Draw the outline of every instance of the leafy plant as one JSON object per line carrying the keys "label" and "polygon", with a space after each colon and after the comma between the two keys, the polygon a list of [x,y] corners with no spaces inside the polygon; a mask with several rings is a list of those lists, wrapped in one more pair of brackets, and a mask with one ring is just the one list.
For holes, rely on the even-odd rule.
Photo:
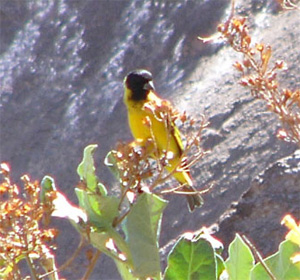
{"label": "leafy plant", "polygon": [[[26,202],[17,198],[18,188],[9,181],[9,168],[2,163],[2,172],[4,176],[4,181],[1,186],[2,195],[7,195],[7,202],[1,205],[1,249],[0,253],[1,275],[2,279],[20,279],[24,277],[19,266],[20,261],[26,260],[31,272],[31,276],[35,279],[46,277],[50,279],[59,279],[58,271],[51,248],[46,243],[52,240],[56,231],[50,229],[46,230],[38,227],[35,221],[41,220],[41,212],[46,216],[50,213],[55,216],[69,220],[82,236],[100,252],[104,253],[113,259],[123,279],[144,279],[148,277],[152,279],[248,279],[255,280],[274,279],[294,280],[299,279],[300,271],[300,227],[290,215],[286,216],[282,221],[290,230],[285,239],[279,246],[279,250],[275,254],[264,259],[260,257],[259,253],[246,237],[238,234],[229,246],[227,261],[222,258],[223,247],[222,243],[211,236],[205,227],[194,233],[187,233],[180,237],[171,250],[168,257],[167,266],[163,276],[161,269],[158,242],[162,214],[167,202],[152,193],[142,193],[132,205],[128,213],[120,219],[118,207],[119,200],[113,196],[108,196],[104,186],[99,183],[95,175],[95,169],[92,155],[96,146],[91,144],[85,149],[84,158],[78,168],[78,172],[82,180],[80,186],[75,190],[81,207],[74,206],[57,190],[53,179],[48,176],[44,178],[40,188],[37,182],[31,183],[28,177],[23,177],[28,194],[34,189],[34,195],[26,197],[31,201]],[[90,267],[86,276],[86,280],[93,267]],[[33,210],[30,202],[36,203]],[[42,267],[47,273],[40,273]],[[19,206],[13,207],[17,201]],[[101,255],[96,253],[96,259]],[[27,230],[25,239],[24,230]]]}

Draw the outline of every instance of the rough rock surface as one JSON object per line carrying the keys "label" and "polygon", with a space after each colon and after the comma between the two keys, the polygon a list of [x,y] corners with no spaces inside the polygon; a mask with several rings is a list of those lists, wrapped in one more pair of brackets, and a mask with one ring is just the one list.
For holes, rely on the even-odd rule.
{"label": "rough rock surface", "polygon": [[255,179],[251,184],[250,189],[244,193],[238,203],[232,206],[218,221],[219,229],[216,235],[218,237],[227,244],[234,238],[234,234],[238,232],[250,237],[259,252],[264,256],[266,256],[278,250],[276,247],[283,239],[286,232],[286,228],[280,224],[283,216],[289,213],[293,216],[298,218],[300,211],[300,197],[299,193],[300,177],[300,152],[299,150],[292,155],[282,159],[276,162],[267,168],[260,174]]}
{"label": "rough rock surface", "polygon": [[[171,196],[162,224],[161,245],[165,245],[184,231],[194,230],[220,222],[219,237],[228,243],[236,230],[247,234],[264,254],[274,252],[284,235],[284,229],[278,225],[283,213],[292,212],[299,220],[300,214],[296,205],[299,201],[299,154],[294,153],[297,147],[276,139],[275,134],[280,125],[276,116],[266,110],[264,103],[253,99],[245,89],[238,85],[238,75],[231,65],[240,57],[223,44],[202,44],[196,37],[211,35],[218,25],[229,13],[228,1],[221,0],[201,1],[133,1],[1,0],[0,35],[0,78],[1,82],[0,121],[0,160],[10,163],[16,182],[23,173],[29,173],[32,178],[40,179],[48,173],[54,177],[60,189],[76,202],[73,189],[79,179],[76,170],[85,146],[92,143],[99,143],[99,148],[96,155],[98,177],[111,189],[116,183],[103,163],[104,157],[117,141],[131,139],[126,119],[126,113],[122,100],[122,80],[126,73],[133,69],[143,67],[153,72],[157,89],[161,96],[172,100],[179,110],[186,111],[196,118],[205,113],[211,124],[204,136],[204,146],[212,152],[193,168],[192,173],[200,189],[213,183],[214,187],[205,197],[205,206],[189,215],[184,198]],[[270,44],[274,53],[274,59],[284,59],[290,68],[281,75],[282,86],[294,89],[300,86],[299,71],[300,19],[297,11],[279,12],[274,2],[262,1],[237,1],[237,12],[248,17],[253,40]],[[53,225],[58,225],[62,230],[58,240],[57,260],[60,264],[68,258],[77,246],[80,237],[65,221],[55,220]],[[102,257],[90,279],[119,279],[115,266],[108,258]],[[75,272],[80,276],[88,262],[83,254],[78,262],[61,275],[72,280]],[[230,210],[231,203],[235,203],[235,211]]]}

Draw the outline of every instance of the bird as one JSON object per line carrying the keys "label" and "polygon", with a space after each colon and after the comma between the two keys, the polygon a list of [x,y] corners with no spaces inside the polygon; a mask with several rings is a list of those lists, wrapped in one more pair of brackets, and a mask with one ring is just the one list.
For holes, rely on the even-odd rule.
{"label": "bird", "polygon": [[[161,157],[163,153],[171,155],[165,168],[182,186],[182,192],[187,193],[186,197],[187,199],[189,211],[192,212],[196,209],[194,208],[203,206],[203,199],[193,186],[193,181],[188,168],[182,159],[184,148],[183,142],[178,128],[175,124],[174,120],[170,119],[169,125],[166,125],[166,120],[160,117],[160,109],[165,104],[171,105],[170,101],[160,98],[155,89],[151,72],[144,69],[137,69],[127,74],[124,80],[124,93],[123,100],[127,109],[129,127],[134,138],[137,143],[142,146],[148,141],[152,139],[156,148],[157,152],[150,155],[153,158]],[[178,166],[183,167],[178,169]]]}

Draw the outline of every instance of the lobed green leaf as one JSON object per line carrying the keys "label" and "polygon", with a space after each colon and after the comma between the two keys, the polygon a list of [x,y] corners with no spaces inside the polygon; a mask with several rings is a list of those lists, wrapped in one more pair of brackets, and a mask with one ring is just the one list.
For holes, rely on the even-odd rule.
{"label": "lobed green leaf", "polygon": [[190,279],[207,279],[212,280],[217,279],[217,264],[215,252],[210,242],[203,238],[198,238],[188,239],[183,236],[177,242],[174,246],[168,257],[168,265],[165,274],[165,280]]}

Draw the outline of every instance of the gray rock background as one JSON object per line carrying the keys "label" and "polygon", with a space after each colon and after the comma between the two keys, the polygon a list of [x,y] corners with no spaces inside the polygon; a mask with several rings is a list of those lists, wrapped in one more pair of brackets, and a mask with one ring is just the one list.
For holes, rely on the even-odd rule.
{"label": "gray rock background", "polygon": [[[170,201],[163,220],[160,244],[164,246],[183,232],[218,223],[220,228],[217,236],[227,244],[232,240],[235,231],[246,233],[264,254],[275,252],[286,231],[279,224],[284,213],[290,212],[300,219],[299,196],[300,161],[296,146],[277,140],[275,134],[280,125],[277,117],[267,111],[261,101],[253,100],[249,93],[237,83],[238,75],[231,65],[240,57],[223,44],[204,44],[197,40],[197,36],[207,36],[215,32],[216,27],[229,13],[229,1],[221,0],[199,1],[139,1],[23,0],[0,0],[0,84],[0,160],[10,163],[16,183],[22,174],[27,173],[33,178],[39,180],[46,174],[53,176],[61,190],[76,203],[73,189],[79,179],[76,170],[85,146],[92,143],[100,144],[96,156],[98,176],[111,190],[116,183],[102,162],[106,154],[118,140],[130,140],[131,136],[127,125],[126,112],[122,102],[122,80],[128,71],[143,67],[153,72],[157,90],[162,97],[170,99],[180,111],[186,111],[196,118],[205,113],[211,124],[204,136],[204,147],[213,151],[191,170],[200,190],[214,182],[214,188],[205,197],[205,206],[192,214],[188,213],[184,200],[180,197],[168,197]],[[290,68],[281,75],[282,86],[294,89],[299,87],[300,44],[299,15],[297,11],[279,12],[274,1],[242,1],[237,3],[237,12],[248,16],[253,40],[270,44],[274,52],[274,59],[284,59]],[[65,221],[55,220],[54,224],[61,228],[56,255],[59,264],[66,260],[78,245],[79,236]],[[91,279],[120,279],[113,263],[102,255]],[[83,254],[72,267],[61,275],[69,279],[80,279],[87,262]]]}

